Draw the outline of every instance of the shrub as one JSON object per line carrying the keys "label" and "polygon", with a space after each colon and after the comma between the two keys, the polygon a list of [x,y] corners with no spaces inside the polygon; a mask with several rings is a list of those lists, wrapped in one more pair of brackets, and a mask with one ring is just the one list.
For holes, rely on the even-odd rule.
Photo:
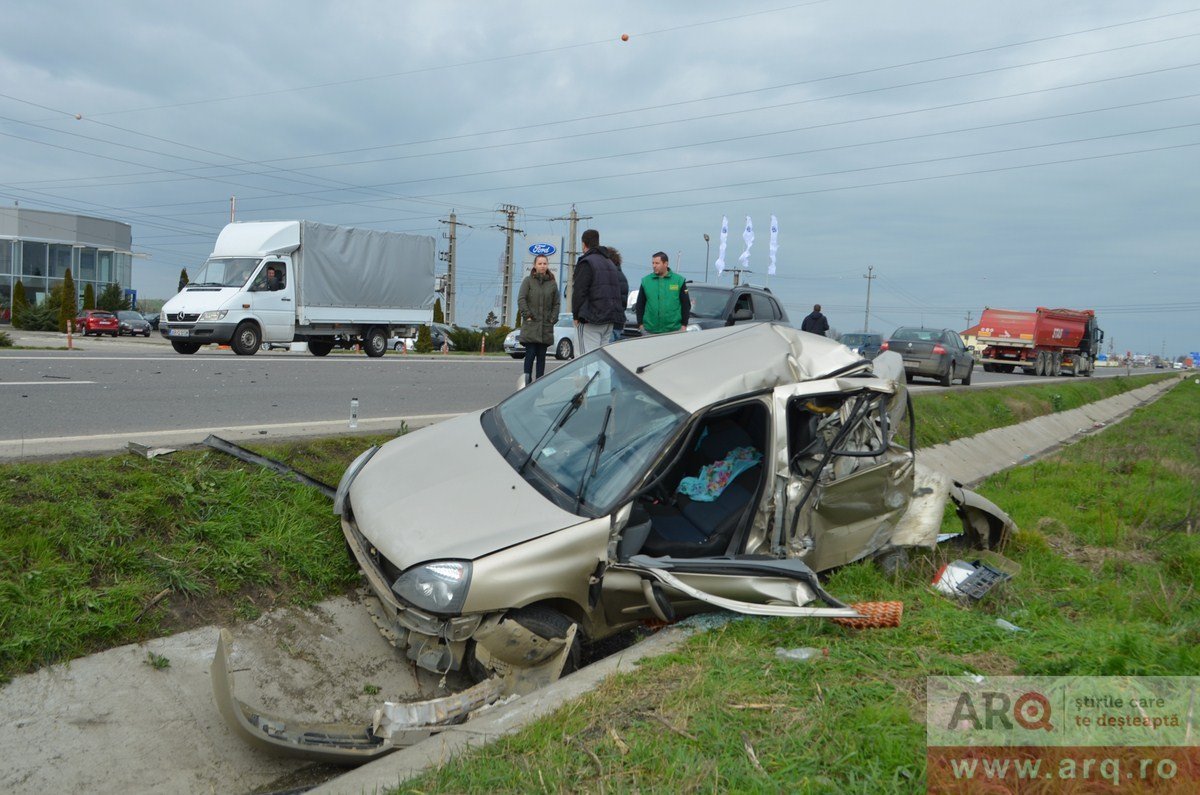
{"label": "shrub", "polygon": [[421,325],[418,330],[415,343],[415,352],[420,353],[431,353],[433,349],[431,334],[429,326]]}
{"label": "shrub", "polygon": [[5,332],[0,331],[0,348],[7,347],[12,347],[13,343],[12,337]]}

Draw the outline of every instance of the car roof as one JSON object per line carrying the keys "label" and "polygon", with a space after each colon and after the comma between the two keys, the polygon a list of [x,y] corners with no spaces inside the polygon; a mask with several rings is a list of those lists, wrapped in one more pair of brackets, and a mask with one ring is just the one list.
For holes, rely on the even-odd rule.
{"label": "car roof", "polygon": [[784,324],[762,322],[706,330],[632,338],[603,348],[611,357],[643,379],[648,384],[691,413],[714,403],[792,383],[833,376],[864,362],[846,347],[831,339],[800,331]]}

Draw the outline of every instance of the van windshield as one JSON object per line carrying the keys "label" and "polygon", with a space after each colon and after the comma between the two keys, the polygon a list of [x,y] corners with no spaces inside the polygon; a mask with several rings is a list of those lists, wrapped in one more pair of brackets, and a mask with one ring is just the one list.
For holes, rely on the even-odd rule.
{"label": "van windshield", "polygon": [[257,258],[235,257],[226,257],[218,258],[214,257],[209,259],[201,269],[191,284],[197,286],[244,287],[260,260]]}
{"label": "van windshield", "polygon": [[691,299],[691,308],[690,313],[692,317],[712,319],[724,317],[725,308],[729,301],[730,291],[722,289],[712,289],[699,286],[688,286],[688,294]]}

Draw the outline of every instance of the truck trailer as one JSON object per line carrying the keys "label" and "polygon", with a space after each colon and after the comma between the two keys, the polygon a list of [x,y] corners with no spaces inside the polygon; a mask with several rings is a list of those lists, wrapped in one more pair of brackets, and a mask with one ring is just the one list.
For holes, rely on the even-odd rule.
{"label": "truck trailer", "polygon": [[985,308],[982,312],[977,340],[982,347],[982,364],[985,371],[1010,373],[1019,367],[1027,374],[1057,376],[1066,374],[1088,376],[1092,374],[1104,335],[1097,325],[1094,310],[1051,309],[1039,307],[1033,312]]}
{"label": "truck trailer", "polygon": [[192,281],[163,306],[159,330],[179,354],[193,354],[206,344],[229,345],[237,355],[254,355],[263,344],[304,343],[311,354],[324,357],[335,347],[361,347],[370,358],[384,356],[393,328],[432,323],[434,290],[435,242],[433,237],[298,221],[230,222],[219,234],[213,252]]}

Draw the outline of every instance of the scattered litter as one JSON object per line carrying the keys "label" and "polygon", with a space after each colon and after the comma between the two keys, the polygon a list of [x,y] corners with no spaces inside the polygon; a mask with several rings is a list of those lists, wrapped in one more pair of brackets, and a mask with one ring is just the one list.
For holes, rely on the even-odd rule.
{"label": "scattered litter", "polygon": [[829,657],[829,652],[828,648],[819,649],[811,647],[805,647],[786,649],[780,647],[775,649],[775,656],[780,659],[791,661],[806,661],[820,656]]}
{"label": "scattered litter", "polygon": [[976,684],[980,684],[984,681],[985,677],[983,675],[975,674],[968,672],[964,671],[961,675]]}
{"label": "scattered litter", "polygon": [[170,448],[160,447],[154,448],[131,441],[127,445],[128,451],[148,459],[152,459],[158,456],[169,454],[178,451],[174,448]]}
{"label": "scattered litter", "polygon": [[1002,618],[997,618],[995,622],[996,626],[1011,632],[1022,632],[1026,630],[1009,622]]}
{"label": "scattered litter", "polygon": [[932,583],[935,589],[941,593],[954,597],[966,597],[973,601],[981,599],[995,586],[1016,576],[1020,571],[1020,565],[994,552],[980,552],[977,559],[973,561],[956,560],[942,567],[935,576]]}
{"label": "scattered litter", "polygon": [[944,543],[944,542],[955,538],[959,538],[964,534],[961,532],[957,532],[955,533],[943,533],[938,535],[936,540],[938,544]]}
{"label": "scattered litter", "polygon": [[854,618],[832,618],[835,623],[856,629],[883,628],[896,627],[900,626],[903,610],[903,602],[895,601],[888,602],[867,602],[850,605],[862,617]]}

